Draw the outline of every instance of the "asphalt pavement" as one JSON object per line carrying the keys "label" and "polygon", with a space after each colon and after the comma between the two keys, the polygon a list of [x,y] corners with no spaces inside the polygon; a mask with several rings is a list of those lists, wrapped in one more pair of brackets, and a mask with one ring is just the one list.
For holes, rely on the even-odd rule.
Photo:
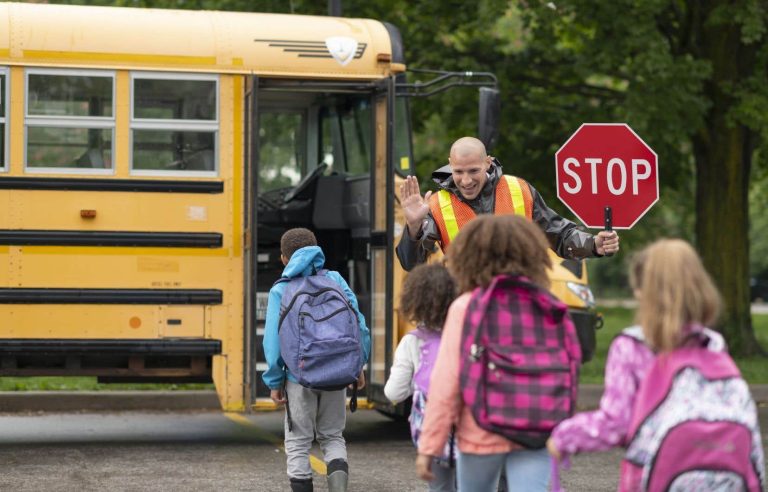
{"label": "asphalt pavement", "polygon": [[[285,472],[285,456],[282,446],[283,411],[273,411],[248,415],[223,413],[219,411],[180,411],[160,412],[138,411],[58,413],[45,412],[0,414],[0,490],[19,492],[123,492],[150,491],[154,492],[225,491],[287,492],[289,488]],[[414,466],[415,452],[406,423],[392,421],[370,409],[347,415],[345,434],[350,466],[350,492],[413,492],[426,490],[425,484],[416,477]],[[570,492],[608,492],[617,490],[621,449],[608,452],[583,454],[574,458],[571,470],[563,473],[563,485]],[[312,450],[316,492],[327,491],[320,451],[316,445]],[[768,430],[768,405],[760,408],[760,425]]]}
{"label": "asphalt pavement", "polygon": [[[0,413],[31,412],[78,412],[111,411],[165,411],[206,410],[211,411],[220,410],[219,401],[214,391],[21,391],[17,392],[0,392]],[[602,385],[583,384],[579,386],[578,406],[582,409],[596,408],[603,391]],[[756,401],[768,406],[768,385],[752,385],[750,388]]]}

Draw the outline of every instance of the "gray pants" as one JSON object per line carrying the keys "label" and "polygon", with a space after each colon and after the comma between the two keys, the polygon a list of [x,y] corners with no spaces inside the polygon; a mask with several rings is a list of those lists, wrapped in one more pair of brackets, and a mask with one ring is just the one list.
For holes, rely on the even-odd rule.
{"label": "gray pants", "polygon": [[328,391],[311,390],[288,380],[286,390],[292,423],[292,431],[289,431],[287,413],[285,421],[285,449],[287,457],[287,473],[290,478],[307,479],[312,477],[309,454],[315,436],[322,450],[324,460],[326,464],[335,459],[347,460],[346,445],[342,434],[346,421],[346,390]]}

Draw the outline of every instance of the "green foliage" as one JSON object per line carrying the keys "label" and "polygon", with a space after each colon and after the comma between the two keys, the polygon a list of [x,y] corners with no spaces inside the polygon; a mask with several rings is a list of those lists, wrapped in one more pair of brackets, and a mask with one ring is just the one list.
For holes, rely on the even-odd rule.
{"label": "green foliage", "polygon": [[610,344],[615,336],[623,329],[634,324],[633,319],[634,314],[631,310],[623,308],[605,308],[599,310],[604,318],[604,324],[602,328],[597,331],[597,345],[595,354],[592,360],[582,365],[579,377],[581,383],[594,384],[602,384],[603,382],[606,358]]}
{"label": "green foliage", "polygon": [[768,240],[768,216],[765,212],[768,207],[768,176],[760,176],[758,172],[753,172],[753,184],[750,193],[750,249],[750,270],[753,276],[768,279]]}
{"label": "green foliage", "polygon": [[147,391],[155,390],[170,391],[199,390],[214,390],[213,384],[152,384],[98,383],[96,377],[0,377],[0,391],[118,391],[122,390]]}
{"label": "green foliage", "polygon": [[[604,327],[597,331],[597,347],[595,357],[581,367],[580,382],[590,384],[602,384],[604,380],[604,374],[606,358],[610,344],[618,333],[623,329],[633,324],[634,311],[626,308],[600,308],[605,320]],[[733,357],[742,372],[743,377],[751,384],[768,384],[768,359],[761,357]],[[755,334],[763,346],[768,346],[768,315],[753,315]]]}

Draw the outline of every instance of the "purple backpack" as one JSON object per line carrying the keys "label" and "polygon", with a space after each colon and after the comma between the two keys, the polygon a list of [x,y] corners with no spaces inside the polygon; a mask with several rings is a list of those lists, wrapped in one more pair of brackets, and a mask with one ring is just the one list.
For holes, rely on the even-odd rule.
{"label": "purple backpack", "polygon": [[432,331],[420,327],[409,332],[421,340],[419,366],[415,372],[413,378],[414,386],[415,390],[427,395],[429,390],[430,377],[436,361],[441,339],[441,333]]}
{"label": "purple backpack", "polygon": [[287,283],[282,296],[278,329],[281,355],[288,369],[302,386],[320,390],[337,390],[357,381],[363,365],[363,356],[357,314],[339,284],[332,278],[326,275],[327,270],[320,270],[316,274],[304,277],[286,278],[277,281]]}
{"label": "purple backpack", "polygon": [[[725,345],[720,335],[702,327],[694,327],[688,342],[684,346],[657,357],[639,388],[627,438],[627,450],[622,466],[620,491],[685,491],[696,490],[761,491],[765,485],[763,453],[755,403],[737,367],[725,350]],[[642,332],[637,326],[623,331],[622,335],[644,342]]]}
{"label": "purple backpack", "polygon": [[426,405],[426,398],[428,394],[431,373],[435,363],[441,339],[441,334],[437,332],[431,331],[420,327],[408,333],[423,341],[420,347],[419,362],[418,367],[414,373],[413,380],[414,391],[412,399],[411,412],[409,419],[412,439],[415,445],[418,446],[418,442],[424,417],[424,412]]}
{"label": "purple backpack", "polygon": [[[435,365],[441,340],[441,333],[419,327],[409,333],[423,341],[420,347],[419,365],[415,372],[413,377],[414,391],[412,399],[411,413],[409,419],[412,439],[417,448],[423,422],[431,374]],[[456,454],[453,431],[449,440],[444,447],[443,454],[437,458],[452,466]]]}
{"label": "purple backpack", "polygon": [[470,300],[465,318],[462,339],[462,358],[460,362],[460,384],[464,403],[469,407],[476,422],[483,429],[503,436],[530,449],[543,448],[551,432],[558,423],[572,415],[575,408],[578,375],[581,353],[575,327],[564,304],[547,291],[533,284],[523,276],[499,275],[493,279],[488,288],[476,288]]}

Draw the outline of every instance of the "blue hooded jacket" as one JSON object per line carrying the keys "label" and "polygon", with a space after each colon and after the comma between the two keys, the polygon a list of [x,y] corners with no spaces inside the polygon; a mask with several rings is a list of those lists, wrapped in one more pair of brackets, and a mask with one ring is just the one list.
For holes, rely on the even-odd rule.
{"label": "blue hooded jacket", "polygon": [[[283,387],[284,375],[287,371],[289,380],[296,383],[296,379],[286,368],[280,353],[280,346],[278,332],[281,300],[287,283],[281,282],[275,284],[270,290],[268,299],[263,346],[268,369],[262,375],[263,382],[271,389],[279,389]],[[283,271],[282,277],[291,278],[302,277],[311,275],[313,271],[318,271],[324,267],[325,258],[321,248],[317,246],[308,246],[295,251]],[[327,271],[326,275],[338,283],[357,314],[363,351],[363,360],[367,363],[370,353],[370,333],[363,316],[359,311],[357,299],[342,276],[337,271]]]}

